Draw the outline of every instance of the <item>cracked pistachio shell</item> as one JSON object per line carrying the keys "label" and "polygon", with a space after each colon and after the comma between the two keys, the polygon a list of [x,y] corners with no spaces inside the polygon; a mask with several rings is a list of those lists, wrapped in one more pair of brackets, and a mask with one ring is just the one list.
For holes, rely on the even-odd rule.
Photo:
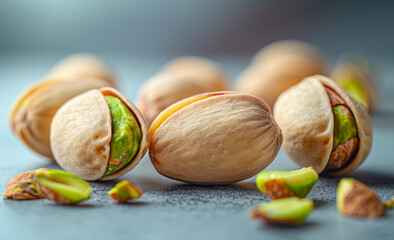
{"label": "cracked pistachio shell", "polygon": [[306,43],[288,40],[286,41],[281,41],[270,44],[258,52],[252,60],[250,66],[240,74],[237,81],[236,88],[241,91],[250,93],[264,99],[268,104],[272,108],[277,98],[283,91],[296,84],[306,77],[318,74],[324,73],[325,69],[325,65],[323,57],[318,50]]}
{"label": "cracked pistachio shell", "polygon": [[284,138],[283,148],[292,160],[299,165],[304,167],[311,166],[319,173],[322,173],[328,163],[333,146],[334,117],[333,115],[330,101],[324,86],[328,87],[338,94],[345,102],[348,108],[351,110],[356,122],[359,141],[358,149],[356,155],[346,165],[339,169],[327,172],[327,174],[337,176],[343,175],[351,172],[361,165],[367,156],[370,150],[372,142],[372,127],[370,118],[365,108],[358,102],[352,98],[332,80],[326,77],[319,75],[305,78],[303,81],[282,93],[278,99],[274,107],[274,113],[275,119],[282,130]]}
{"label": "cracked pistachio shell", "polygon": [[148,126],[159,113],[172,104],[176,102],[184,99],[191,96],[201,93],[206,92],[206,88],[195,80],[188,77],[180,76],[176,74],[168,73],[159,73],[150,79],[140,88],[138,96],[137,105],[138,108],[144,116],[144,117]]}
{"label": "cracked pistachio shell", "polygon": [[101,59],[97,56],[92,54],[86,53],[79,53],[68,56],[61,60],[49,71],[48,76],[49,78],[58,77],[86,77],[102,79],[110,84],[106,86],[111,86],[115,85],[115,80],[112,72],[107,64]]}
{"label": "cracked pistachio shell", "polygon": [[171,61],[164,66],[161,71],[166,73],[170,73],[189,78],[198,82],[201,86],[205,88],[205,92],[220,91],[229,90],[229,84],[227,78],[225,74],[219,66],[213,61],[204,58],[192,56],[185,56],[183,57],[179,57]]}
{"label": "cracked pistachio shell", "polygon": [[11,109],[9,119],[9,123],[12,130],[28,147],[37,153],[48,158],[53,158],[50,146],[50,125],[53,117],[58,109],[67,101],[77,95],[92,89],[96,89],[109,85],[106,81],[99,79],[91,78],[72,77],[68,78],[57,78],[44,80],[36,83],[28,87],[18,98]]}
{"label": "cracked pistachio shell", "polygon": [[282,141],[281,131],[272,117],[270,109],[264,101],[254,96],[239,92],[216,92],[197,95],[183,100],[172,105],[162,112],[154,121],[149,129],[150,143],[150,158],[157,171],[164,176],[181,181],[200,184],[227,184],[236,182],[253,176],[269,165],[276,156],[280,148]]}
{"label": "cracked pistachio shell", "polygon": [[[54,118],[51,127],[51,146],[56,162],[64,169],[80,177],[85,180],[109,180],[120,176],[126,173],[136,166],[146,152],[148,147],[147,134],[147,129],[141,113],[129,100],[116,90],[112,88],[102,88],[98,90],[91,90],[80,95],[72,99],[66,103],[59,109]],[[103,177],[108,165],[110,153],[110,144],[112,136],[112,121],[109,107],[103,95],[109,95],[117,97],[126,105],[134,116],[140,127],[142,137],[138,152],[136,154],[129,164],[113,174]]]}

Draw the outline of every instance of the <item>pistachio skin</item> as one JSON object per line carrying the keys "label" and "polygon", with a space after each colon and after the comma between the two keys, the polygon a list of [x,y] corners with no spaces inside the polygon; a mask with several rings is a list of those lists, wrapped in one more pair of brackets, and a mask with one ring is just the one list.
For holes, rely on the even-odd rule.
{"label": "pistachio skin", "polygon": [[[340,176],[352,172],[360,166],[367,157],[370,151],[372,144],[372,126],[370,118],[365,108],[358,102],[351,97],[331,79],[320,75],[305,78],[303,81],[282,93],[278,99],[274,107],[274,113],[275,119],[282,130],[284,137],[284,141],[283,148],[292,160],[299,165],[305,167],[312,166],[316,172],[334,176]],[[334,143],[334,117],[330,100],[325,87],[332,89],[344,102],[346,106],[351,112],[353,116],[357,127],[358,143],[357,150],[349,161],[343,166],[337,169],[326,169],[330,159]]]}
{"label": "pistachio skin", "polygon": [[126,202],[130,200],[137,199],[141,197],[143,192],[136,186],[132,183],[126,180],[123,180],[115,185],[108,193],[109,196],[113,199],[120,202]]}
{"label": "pistachio skin", "polygon": [[342,178],[338,185],[337,192],[337,208],[340,213],[346,216],[352,217],[367,218],[376,218],[382,216],[384,213],[385,208],[384,204],[380,201],[379,197],[369,188],[361,182],[352,178]]}
{"label": "pistachio skin", "polygon": [[92,190],[90,186],[84,181],[75,175],[63,171],[57,170],[48,170],[44,171],[36,172],[37,181],[41,192],[43,193],[46,198],[62,204],[76,204],[89,198]]}
{"label": "pistachio skin", "polygon": [[271,201],[253,209],[251,213],[251,218],[258,218],[269,224],[286,225],[300,225],[304,222],[306,218],[313,209],[313,201],[309,199],[301,199],[294,197],[289,198],[285,198]]}
{"label": "pistachio skin", "polygon": [[281,145],[282,139],[281,131],[273,120],[270,110],[264,101],[254,96],[238,92],[217,92],[197,95],[183,100],[172,105],[162,112],[151,125],[149,130],[150,142],[150,149],[149,153],[152,163],[160,174],[173,179],[190,183],[203,184],[230,184],[253,176],[270,164],[275,157]]}
{"label": "pistachio skin", "polygon": [[265,171],[258,174],[256,180],[256,184],[258,188],[261,192],[266,194],[272,199],[276,199],[288,197],[296,196],[300,198],[304,198],[310,191],[314,185],[318,178],[318,174],[314,171],[312,167],[307,168],[303,168],[298,170],[290,171]]}

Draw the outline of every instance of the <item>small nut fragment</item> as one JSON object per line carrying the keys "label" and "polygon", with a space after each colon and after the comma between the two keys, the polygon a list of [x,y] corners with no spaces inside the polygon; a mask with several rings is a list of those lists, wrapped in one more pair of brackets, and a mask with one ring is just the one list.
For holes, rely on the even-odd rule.
{"label": "small nut fragment", "polygon": [[346,216],[365,218],[376,218],[382,216],[384,212],[385,206],[380,200],[378,196],[367,186],[361,182],[352,178],[342,178],[338,186],[337,193],[337,208],[340,213]]}
{"label": "small nut fragment", "polygon": [[75,204],[80,202],[89,198],[92,190],[90,186],[84,181],[75,175],[70,173],[58,170],[48,170],[46,171],[40,171],[35,173],[37,178],[38,185],[40,190],[46,198],[63,204]]}
{"label": "small nut fragment", "polygon": [[125,202],[133,199],[137,199],[141,197],[143,192],[136,186],[132,183],[126,180],[123,180],[115,185],[108,193],[109,196],[115,200],[121,202]]}
{"label": "small nut fragment", "polygon": [[269,224],[288,225],[299,225],[303,223],[308,215],[313,209],[313,201],[310,199],[302,199],[295,197],[285,198],[272,201],[261,205],[252,210],[251,215],[252,218],[258,218]]}
{"label": "small nut fragment", "polygon": [[259,173],[256,179],[256,184],[259,190],[267,195],[272,199],[276,199],[296,196],[302,198],[303,198],[307,195],[314,185],[318,178],[318,174],[314,171],[312,167],[304,168],[299,170],[289,171],[266,171]]}
{"label": "small nut fragment", "polygon": [[393,208],[394,202],[394,197],[392,197],[390,201],[384,203],[386,209],[389,209]]}
{"label": "small nut fragment", "polygon": [[22,200],[39,199],[45,197],[40,191],[37,185],[37,179],[35,175],[36,172],[49,170],[50,169],[41,168],[36,170],[24,172],[17,175],[11,179],[6,184],[7,188],[3,195],[3,197],[11,198],[15,200]]}

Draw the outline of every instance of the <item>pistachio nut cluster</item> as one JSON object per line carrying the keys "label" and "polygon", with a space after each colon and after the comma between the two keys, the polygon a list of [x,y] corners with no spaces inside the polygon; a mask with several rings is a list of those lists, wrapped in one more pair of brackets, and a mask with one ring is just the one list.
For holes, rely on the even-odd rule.
{"label": "pistachio nut cluster", "polygon": [[210,60],[197,57],[180,57],[165,65],[161,71],[152,77],[140,88],[137,99],[137,106],[142,113],[148,125],[150,125],[156,116],[167,107],[176,102],[188,97],[201,93],[207,92],[228,90],[228,85],[226,76],[217,64]]}
{"label": "pistachio nut cluster", "polygon": [[274,116],[276,120],[283,132],[284,140],[283,148],[293,161],[300,165],[306,167],[311,166],[319,173],[337,176],[343,175],[354,171],[366,158],[370,150],[372,143],[372,127],[370,118],[365,108],[357,101],[350,97],[346,91],[341,88],[332,80],[323,76],[317,75],[304,79],[303,81],[282,93],[275,104],[274,111]]}
{"label": "pistachio nut cluster", "polygon": [[360,56],[348,56],[347,58],[345,54],[342,60],[333,71],[330,76],[335,82],[349,93],[352,97],[358,101],[371,113],[376,109],[377,101],[376,90],[369,65],[368,61],[364,58]]}
{"label": "pistachio nut cluster", "polygon": [[247,92],[257,96],[265,100],[272,109],[277,98],[283,91],[296,84],[306,77],[317,74],[324,74],[326,66],[324,58],[317,48],[308,43],[294,40],[285,40],[271,43],[263,48],[255,54],[248,68],[244,70],[238,78],[236,88],[241,91]]}
{"label": "pistachio nut cluster", "polygon": [[253,176],[270,164],[277,154],[282,142],[282,134],[271,114],[271,110],[264,101],[255,96],[239,92],[215,92],[196,95],[178,102],[165,109],[152,123],[149,130],[150,143],[149,154],[153,164],[159,173],[170,178],[186,182],[204,184],[226,184],[236,182]]}
{"label": "pistachio nut cluster", "polygon": [[136,166],[148,149],[147,129],[141,113],[130,101],[119,92],[112,88],[102,88],[97,90],[91,90],[75,97],[67,102],[58,110],[53,119],[51,126],[50,138],[52,151],[56,161],[62,168],[75,174],[85,180],[106,180],[113,179],[124,174]]}

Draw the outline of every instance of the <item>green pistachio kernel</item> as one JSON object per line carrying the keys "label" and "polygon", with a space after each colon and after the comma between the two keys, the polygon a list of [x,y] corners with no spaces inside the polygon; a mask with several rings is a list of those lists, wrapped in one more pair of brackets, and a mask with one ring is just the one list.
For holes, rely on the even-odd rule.
{"label": "green pistachio kernel", "polygon": [[138,124],[133,115],[128,108],[119,98],[107,95],[105,98],[109,106],[111,114],[112,122],[112,138],[110,144],[110,157],[108,166],[104,176],[106,176],[114,173],[126,166],[133,158],[136,154],[138,152],[141,141],[141,131]]}
{"label": "green pistachio kernel", "polygon": [[70,173],[58,170],[49,170],[45,171],[37,171],[36,174],[38,185],[41,191],[44,195],[47,198],[54,201],[65,204],[73,204],[78,203],[89,198],[92,190],[90,186],[86,182],[75,175]]}
{"label": "green pistachio kernel", "polygon": [[338,146],[343,144],[347,141],[353,138],[357,138],[358,136],[356,124],[353,114],[351,112],[346,106],[342,105],[336,105],[332,107],[334,118],[334,140],[333,149],[335,150]]}
{"label": "green pistachio kernel", "polygon": [[108,193],[109,196],[114,199],[121,202],[129,201],[130,200],[140,198],[142,194],[142,191],[136,186],[132,183],[126,180],[123,180],[115,185],[115,187],[111,189]]}
{"label": "green pistachio kernel", "polygon": [[290,198],[285,198],[276,200],[263,204],[252,211],[252,217],[257,218],[261,218],[266,222],[270,224],[300,225],[304,222],[306,218],[313,209],[313,201],[309,199],[302,199],[295,197]]}
{"label": "green pistachio kernel", "polygon": [[338,80],[337,79],[337,83],[349,93],[352,97],[358,101],[364,106],[368,109],[368,94],[362,83],[354,77],[352,76],[348,76],[348,77]]}

